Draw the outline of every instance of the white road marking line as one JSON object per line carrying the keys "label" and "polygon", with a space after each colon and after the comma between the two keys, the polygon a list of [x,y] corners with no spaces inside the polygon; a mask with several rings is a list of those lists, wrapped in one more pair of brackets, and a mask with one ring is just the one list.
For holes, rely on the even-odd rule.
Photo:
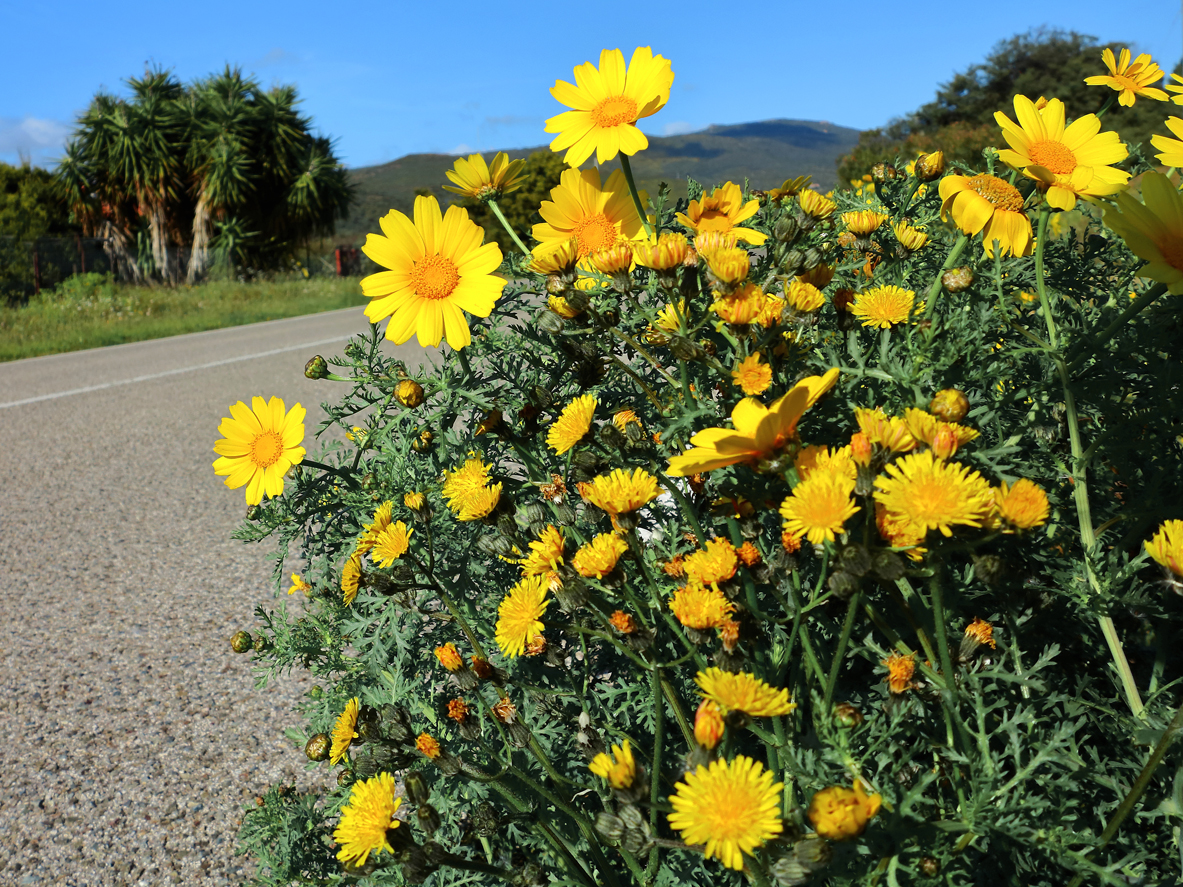
{"label": "white road marking line", "polygon": [[139,376],[127,379],[67,390],[0,404],[0,409],[13,407],[116,387],[225,365],[248,360],[272,356],[292,351],[314,348],[352,338],[352,333],[335,337],[237,357],[156,373]]}

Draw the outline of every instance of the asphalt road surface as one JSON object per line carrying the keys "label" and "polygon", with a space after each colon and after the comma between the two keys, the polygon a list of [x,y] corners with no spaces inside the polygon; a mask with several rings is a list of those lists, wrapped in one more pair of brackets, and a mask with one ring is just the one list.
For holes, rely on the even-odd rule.
{"label": "asphalt road surface", "polygon": [[[248,656],[233,655],[227,641],[237,628],[252,626],[254,606],[273,602],[267,546],[248,546],[229,539],[245,508],[243,490],[228,490],[211,469],[218,424],[232,402],[263,394],[306,406],[309,436],[322,416],[319,402],[336,398],[335,383],[304,379],[302,366],[312,354],[339,354],[347,338],[367,327],[360,307],[311,316],[0,364],[0,586],[6,611],[0,630],[0,824],[0,885],[227,885],[240,883],[249,863],[233,853],[240,808],[273,781],[326,779],[322,771],[305,774],[302,755],[282,735],[299,721],[291,706],[311,685],[299,675],[255,690]],[[416,366],[424,352],[412,343],[389,351]]]}

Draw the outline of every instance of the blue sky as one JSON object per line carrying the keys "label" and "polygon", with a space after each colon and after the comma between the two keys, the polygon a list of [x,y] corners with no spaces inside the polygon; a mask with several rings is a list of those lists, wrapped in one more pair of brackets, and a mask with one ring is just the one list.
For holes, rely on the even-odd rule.
{"label": "blue sky", "polygon": [[659,135],[772,118],[824,120],[860,129],[879,125],[931,99],[937,85],[986,55],[997,40],[1040,26],[1072,29],[1108,40],[1125,40],[1169,70],[1183,55],[1183,23],[1178,2],[997,0],[988,3],[874,2],[776,2],[586,3],[404,2],[340,6],[291,0],[286,4],[212,1],[199,5],[158,2],[118,2],[101,7],[68,0],[55,6],[51,22],[41,4],[6,4],[0,20],[10,38],[0,59],[0,160],[15,163],[23,150],[41,165],[52,166],[76,116],[99,87],[121,92],[124,78],[143,71],[146,61],[172,69],[184,80],[206,75],[229,62],[255,74],[264,83],[295,83],[318,129],[338,139],[339,153],[350,167],[382,163],[413,152],[449,152],[535,146],[549,141],[543,121],[562,110],[547,91],[556,79],[571,80],[574,65],[597,58],[601,48],[648,46],[672,60],[676,78],[668,107],[641,125],[648,133]]}

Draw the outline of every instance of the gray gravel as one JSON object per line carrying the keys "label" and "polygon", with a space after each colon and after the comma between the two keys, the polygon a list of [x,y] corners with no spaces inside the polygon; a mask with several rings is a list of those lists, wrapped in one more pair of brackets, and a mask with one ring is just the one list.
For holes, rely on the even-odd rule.
{"label": "gray gravel", "polygon": [[[335,353],[366,324],[359,308],[320,315],[0,365],[0,470],[4,493],[0,517],[0,588],[7,613],[0,631],[0,834],[0,885],[224,885],[241,883],[249,862],[233,853],[241,808],[274,781],[324,779],[323,771],[305,774],[303,755],[282,736],[298,719],[291,707],[310,684],[298,674],[260,691],[254,689],[249,657],[232,654],[227,639],[240,627],[250,628],[255,604],[274,602],[267,548],[247,546],[228,537],[245,510],[243,491],[228,491],[210,469],[218,423],[232,401],[271,393],[308,407],[307,431],[322,417],[317,403],[335,396],[333,383],[304,380],[302,363],[315,352]],[[390,348],[412,364],[423,355],[417,347]]]}

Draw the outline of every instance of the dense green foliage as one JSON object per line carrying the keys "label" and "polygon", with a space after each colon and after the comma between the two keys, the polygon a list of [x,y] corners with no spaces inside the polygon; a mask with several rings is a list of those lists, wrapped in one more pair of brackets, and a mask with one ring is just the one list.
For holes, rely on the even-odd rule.
{"label": "dense green foliage", "polygon": [[0,162],[0,238],[12,238],[18,241],[29,241],[39,237],[65,234],[69,229],[69,219],[65,204],[54,187],[52,175],[47,171],[29,166],[15,167]]}
{"label": "dense green foliage", "polygon": [[[1141,544],[1164,519],[1183,517],[1183,374],[1176,349],[1183,326],[1179,300],[1155,290],[1127,311],[1140,262],[1087,205],[1042,240],[1040,256],[994,258],[941,223],[938,188],[901,175],[867,198],[842,191],[839,210],[873,209],[929,231],[930,243],[907,250],[887,223],[856,239],[839,219],[809,220],[792,200],[766,205],[744,225],[769,236],[748,277],[772,294],[826,262],[836,270],[820,312],[784,310],[768,326],[720,322],[704,260],[660,275],[643,268],[576,292],[571,280],[534,274],[512,253],[501,270],[511,282],[488,320],[473,319],[473,345],[416,369],[389,359],[378,326],[358,335],[332,363],[341,388],[327,395],[326,443],[294,472],[285,495],[252,508],[237,538],[275,541],[275,583],[299,570],[312,588],[256,613],[254,666],[259,684],[288,669],[309,670],[320,682],[301,703],[290,754],[321,744],[354,696],[363,704],[352,743],[338,768],[322,762],[310,792],[277,785],[243,818],[242,847],[260,862],[254,885],[349,884],[806,885],[1168,884],[1178,879],[1183,800],[1178,747],[1183,603]],[[918,557],[906,560],[876,524],[874,490],[900,458],[879,448],[856,492],[859,508],[832,541],[783,547],[777,504],[802,485],[801,447],[850,443],[857,407],[925,410],[938,389],[963,390],[978,437],[956,452],[956,461],[994,483],[1030,478],[1048,494],[1050,517],[1025,533],[997,524],[928,533]],[[686,845],[667,820],[678,784],[700,763],[749,755],[783,779],[783,835],[745,856],[742,875]],[[772,366],[771,403],[804,377],[838,368],[838,384],[769,455],[683,479],[666,468],[699,431],[725,427],[741,397],[730,371],[755,352]],[[714,538],[753,544],[762,557],[719,582],[740,627],[731,647],[716,631],[688,629],[671,615],[670,597],[684,582],[670,566]],[[495,635],[499,604],[522,575],[516,560],[552,525],[566,540],[533,656],[500,656]],[[728,717],[723,742],[712,751],[694,738],[695,674],[712,666],[753,675],[790,692],[797,707],[788,717]],[[612,572],[597,580],[572,568],[574,550],[613,525],[577,486],[614,468],[651,472],[664,493],[619,527],[628,549]],[[364,865],[341,867],[332,834],[355,783],[383,771],[402,773],[411,812]],[[864,778],[884,800],[866,832],[821,851],[807,810],[817,791]],[[458,521],[441,499],[441,478],[479,457],[503,487],[497,509],[482,520]],[[900,285],[925,304],[887,330],[861,327],[836,296],[875,285]],[[413,529],[409,550],[384,568],[360,544],[385,501]],[[545,441],[565,405],[586,392],[597,397],[596,423],[572,451],[560,456]],[[639,763],[635,785],[616,791],[587,770],[591,756],[628,738]],[[431,652],[444,643],[493,662],[489,676],[445,672]],[[891,652],[915,656],[915,679],[894,693],[885,683],[884,661]],[[972,271],[972,284],[955,294],[942,287],[941,271],[959,262]],[[996,649],[962,640],[975,617],[993,623]],[[342,598],[343,569],[354,554],[362,572],[356,600]],[[424,387],[426,403],[402,406],[395,393],[408,376]],[[548,290],[582,309],[566,321],[544,306]],[[663,231],[679,227],[661,195],[652,209]],[[1043,310],[1023,297],[1044,280],[1051,292]],[[641,627],[623,634],[609,617],[627,611]],[[1019,177],[1028,208],[1038,209],[1041,194]],[[427,732],[444,752],[432,757],[414,737]],[[471,709],[463,724],[447,713],[457,697]],[[428,507],[412,511],[403,495],[422,491]],[[508,698],[518,715],[506,721],[496,706]],[[628,408],[641,425],[610,419]]]}
{"label": "dense green foliage", "polygon": [[328,138],[314,133],[311,120],[297,111],[299,100],[294,86],[265,88],[229,66],[221,73],[186,85],[159,69],[127,81],[132,95],[126,99],[100,92],[78,119],[77,130],[56,173],[75,220],[90,234],[110,238],[121,276],[193,283],[219,262],[245,275],[290,268],[292,259],[312,240],[331,234],[336,220],[345,216],[353,190]]}
{"label": "dense green foliage", "polygon": [[[866,175],[877,161],[913,160],[919,153],[943,149],[948,159],[973,164],[987,146],[1004,147],[993,113],[1000,110],[1014,120],[1011,98],[1017,94],[1062,99],[1072,117],[1096,111],[1117,94],[1110,89],[1085,85],[1085,77],[1107,72],[1100,56],[1106,46],[1117,53],[1128,44],[1114,43],[1099,44],[1096,38],[1074,32],[1040,30],[1014,36],[999,43],[984,61],[971,66],[938,88],[934,100],[884,127],[863,131],[854,150],[839,161],[839,179],[844,182]],[[1148,143],[1150,134],[1165,131],[1162,124],[1175,105],[1141,98],[1132,108],[1121,108],[1121,132],[1124,141],[1131,144]]]}

